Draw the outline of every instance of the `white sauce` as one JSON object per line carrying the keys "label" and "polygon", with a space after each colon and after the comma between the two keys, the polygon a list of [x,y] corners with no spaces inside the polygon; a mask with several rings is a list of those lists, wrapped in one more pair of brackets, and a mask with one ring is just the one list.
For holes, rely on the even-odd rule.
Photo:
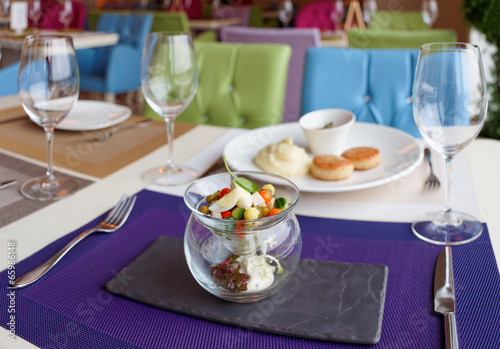
{"label": "white sauce", "polygon": [[274,280],[274,274],[276,267],[269,265],[264,255],[249,255],[238,257],[236,261],[239,263],[240,269],[240,273],[244,273],[248,275],[249,279],[247,285],[247,291],[251,292],[258,291],[265,289],[269,287],[273,284]]}

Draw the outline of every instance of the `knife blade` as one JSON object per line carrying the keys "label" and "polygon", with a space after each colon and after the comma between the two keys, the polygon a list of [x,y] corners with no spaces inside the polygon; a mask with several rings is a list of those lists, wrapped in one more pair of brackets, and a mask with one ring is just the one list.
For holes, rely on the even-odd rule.
{"label": "knife blade", "polygon": [[434,283],[434,311],[443,314],[445,318],[445,333],[446,349],[459,349],[455,313],[455,295],[453,271],[452,258],[452,251],[450,246],[446,246],[440,254],[436,263]]}
{"label": "knife blade", "polygon": [[3,189],[11,186],[17,183],[17,180],[13,179],[15,180],[10,180],[2,182],[0,182],[0,189]]}

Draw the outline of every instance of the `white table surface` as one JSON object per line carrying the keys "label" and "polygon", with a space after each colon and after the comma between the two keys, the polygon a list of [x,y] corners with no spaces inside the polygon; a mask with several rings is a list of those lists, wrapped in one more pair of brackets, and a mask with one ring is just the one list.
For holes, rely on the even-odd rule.
{"label": "white table surface", "polygon": [[[116,33],[96,32],[84,31],[86,32],[70,32],[66,34],[72,36],[75,49],[80,49],[114,45],[118,42],[120,36]],[[6,49],[21,50],[23,43],[21,40],[14,40],[15,37],[13,32],[9,31],[0,31],[0,44]],[[39,34],[54,34],[63,35],[67,33],[59,31],[47,30],[41,30],[36,33]],[[12,38],[3,36],[5,33],[12,34]]]}
{"label": "white table surface", "polygon": [[[17,250],[17,261],[21,261],[48,244],[85,224],[113,206],[124,193],[131,194],[147,187],[141,179],[141,173],[164,162],[166,151],[166,145],[113,174],[103,179],[95,179],[95,183],[79,191],[75,195],[50,205],[30,215],[0,229],[0,257],[2,270],[7,267],[7,241],[16,240]],[[423,190],[423,182],[428,172],[428,165],[423,162],[413,173],[394,182],[379,187],[348,193],[334,193],[328,194],[302,193],[300,202],[296,209],[297,214],[365,220],[410,221],[422,212],[441,207],[441,203],[444,198],[443,186],[436,190]],[[479,215],[488,225],[491,240],[496,256],[500,254],[500,215],[498,215],[498,199],[500,195],[500,181],[497,176],[500,171],[500,141],[481,139],[477,139],[457,158],[454,167],[455,181],[453,202],[456,207]],[[202,171],[219,158],[227,140],[245,131],[216,127],[198,126],[175,140],[175,153],[178,162],[189,162],[197,166]],[[0,331],[0,348],[37,348],[21,338],[17,338],[15,344],[7,339],[7,332],[3,327]],[[160,188],[152,185],[150,189],[181,196],[187,186]],[[15,103],[16,98],[0,99],[0,108],[6,108]],[[436,165],[438,175],[443,178],[441,166]],[[433,159],[438,165],[439,157],[433,153]],[[469,185],[472,190],[462,190]],[[197,155],[199,149],[204,150]]]}

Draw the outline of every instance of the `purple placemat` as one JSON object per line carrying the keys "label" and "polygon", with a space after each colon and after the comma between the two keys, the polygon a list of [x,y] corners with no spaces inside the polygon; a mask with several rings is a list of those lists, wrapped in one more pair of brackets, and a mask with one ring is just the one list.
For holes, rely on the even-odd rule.
{"label": "purple placemat", "polygon": [[[127,224],[115,234],[97,234],[83,241],[39,282],[25,289],[15,291],[16,302],[15,333],[42,348],[236,348],[367,348],[362,346],[299,339],[258,332],[210,322],[162,310],[108,294],[102,288],[107,281],[136,257],[161,235],[182,237],[189,213],[181,198],[142,190]],[[374,348],[441,348],[444,344],[443,318],[433,312],[432,293],[435,262],[442,247],[431,245],[419,240],[411,233],[409,224],[353,221],[298,216],[303,235],[302,257],[310,259],[383,264],[388,266],[389,272],[381,340]],[[453,248],[455,281],[456,287],[458,336],[462,348],[500,348],[500,279],[486,225],[483,235],[476,242]],[[83,227],[46,247],[16,266],[18,276],[41,263],[86,227]],[[9,303],[9,297],[2,297],[1,325],[6,328],[10,315],[6,310]],[[7,294],[7,272],[2,272],[0,279],[4,294]],[[122,283],[129,282],[125,276]],[[91,225],[102,218],[98,217]]]}

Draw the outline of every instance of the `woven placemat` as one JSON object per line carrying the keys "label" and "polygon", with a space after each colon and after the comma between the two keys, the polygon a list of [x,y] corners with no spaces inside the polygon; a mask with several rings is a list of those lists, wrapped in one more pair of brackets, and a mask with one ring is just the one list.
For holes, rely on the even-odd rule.
{"label": "woven placemat", "polygon": [[[54,134],[54,165],[99,178],[103,178],[146,155],[167,143],[165,122],[161,120],[155,120],[150,124],[144,127],[127,130],[117,133],[105,141],[94,141],[90,139],[108,129],[84,132],[56,130]],[[27,114],[26,118],[4,123],[0,126],[0,148],[41,161],[46,161],[46,144],[44,132],[41,128],[29,120]],[[7,109],[0,112],[0,121],[19,115],[25,115],[21,107]],[[195,125],[176,123],[175,132],[175,138],[192,129]],[[136,123],[145,119],[141,116],[133,115],[122,124]]]}
{"label": "woven placemat", "polygon": [[[17,184],[1,190],[0,211],[0,228],[28,215],[52,203],[50,202],[40,202],[27,199],[20,194],[19,190],[22,184],[27,180],[33,177],[41,175],[45,172],[45,168],[2,153],[0,153],[0,167],[1,181],[12,179],[17,179]],[[94,182],[72,176],[67,176],[73,178],[79,185],[81,189]]]}

